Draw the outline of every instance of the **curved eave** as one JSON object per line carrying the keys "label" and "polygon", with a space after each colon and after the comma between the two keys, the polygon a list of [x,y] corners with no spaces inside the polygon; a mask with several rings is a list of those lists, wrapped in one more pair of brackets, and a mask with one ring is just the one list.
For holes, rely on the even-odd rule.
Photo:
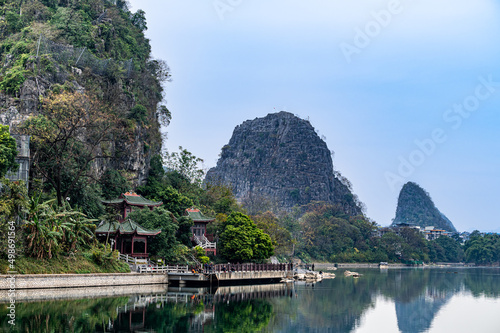
{"label": "curved eave", "polygon": [[215,221],[215,219],[208,219],[206,220],[193,220],[193,222],[204,223],[209,223]]}
{"label": "curved eave", "polygon": [[158,231],[149,232],[147,233],[139,232],[136,230],[128,232],[123,232],[125,231],[118,230],[117,232],[121,235],[129,235],[136,234],[142,236],[155,236],[162,232],[160,231],[162,230]]}
{"label": "curved eave", "polygon": [[157,207],[162,205],[163,203],[164,202],[160,202],[152,204],[142,204],[134,203],[130,202],[125,199],[124,200],[128,205],[133,206],[137,206],[142,207],[146,206],[151,207]]}
{"label": "curved eave", "polygon": [[156,231],[145,233],[141,232],[137,232],[137,230],[126,232],[119,230],[115,230],[117,231],[101,232],[96,232],[96,236],[104,236],[108,234],[109,234],[130,235],[135,234],[142,236],[155,236],[161,233],[161,229],[160,231]]}

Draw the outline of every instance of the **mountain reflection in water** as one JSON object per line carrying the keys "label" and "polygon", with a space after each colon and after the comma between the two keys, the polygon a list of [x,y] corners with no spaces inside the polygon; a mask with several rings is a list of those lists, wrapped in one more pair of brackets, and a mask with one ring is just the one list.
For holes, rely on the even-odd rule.
{"label": "mountain reflection in water", "polygon": [[[437,315],[452,299],[466,295],[480,301],[484,299],[493,300],[500,307],[500,269],[476,269],[462,268],[420,269],[356,270],[363,274],[360,278],[345,277],[339,269],[336,278],[314,284],[299,282],[288,284],[224,287],[213,290],[202,288],[170,288],[147,295],[140,295],[106,298],[16,303],[16,330],[26,332],[208,332],[355,332],[366,325],[365,313],[374,311],[377,306],[377,300],[383,299],[392,302],[397,322],[386,324],[404,333],[432,332],[432,325]],[[1,303],[0,308],[0,331],[9,331],[10,327],[7,322],[7,303]]]}

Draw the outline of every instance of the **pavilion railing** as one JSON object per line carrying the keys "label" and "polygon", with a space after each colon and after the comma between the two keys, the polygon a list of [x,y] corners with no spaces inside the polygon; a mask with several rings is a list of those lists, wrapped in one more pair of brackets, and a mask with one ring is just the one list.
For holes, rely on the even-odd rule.
{"label": "pavilion railing", "polygon": [[201,235],[199,238],[197,235],[193,235],[193,237],[195,241],[197,244],[198,245],[204,249],[216,249],[216,243],[214,242],[210,242],[206,236],[205,235]]}
{"label": "pavilion railing", "polygon": [[119,257],[119,259],[126,262],[128,264],[140,265],[144,264],[148,264],[148,260],[146,259],[139,259],[135,257],[130,256],[127,254],[121,254],[120,252]]}

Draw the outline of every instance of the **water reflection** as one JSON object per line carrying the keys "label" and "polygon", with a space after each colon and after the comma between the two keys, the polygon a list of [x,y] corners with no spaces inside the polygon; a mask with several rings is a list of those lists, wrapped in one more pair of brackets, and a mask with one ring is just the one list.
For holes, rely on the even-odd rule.
{"label": "water reflection", "polygon": [[[253,332],[354,332],[363,322],[363,315],[376,306],[377,298],[393,300],[397,323],[393,323],[400,332],[409,333],[428,332],[436,316],[454,297],[469,295],[478,299],[487,298],[500,301],[500,269],[391,269],[383,271],[373,270],[358,270],[363,274],[360,278],[344,277],[341,270],[337,272],[337,278],[313,284],[298,283],[251,286],[223,287],[213,290],[201,288],[171,288],[160,290],[156,289],[153,293],[123,297],[18,303],[16,310],[16,327],[18,331],[31,332]],[[6,304],[0,304],[0,331],[8,331]]]}
{"label": "water reflection", "polygon": [[292,285],[280,284],[268,285],[221,287],[211,291],[207,288],[170,288],[166,294],[131,297],[129,302],[123,307],[119,309],[119,315],[112,325],[107,326],[105,330],[96,330],[100,332],[115,332],[145,330],[157,332],[260,332],[266,328],[273,313],[273,308],[267,299],[275,297],[285,297],[291,293]]}

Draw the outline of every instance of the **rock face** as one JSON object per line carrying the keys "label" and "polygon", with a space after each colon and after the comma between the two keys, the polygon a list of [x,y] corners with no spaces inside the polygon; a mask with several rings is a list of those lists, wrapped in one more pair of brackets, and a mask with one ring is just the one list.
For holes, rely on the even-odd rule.
{"label": "rock face", "polygon": [[[223,147],[216,167],[209,170],[205,179],[209,182],[221,182],[231,186],[236,197],[240,201],[258,198],[270,201],[279,209],[289,210],[296,205],[302,205],[315,201],[323,201],[341,205],[346,213],[350,215],[356,215],[361,213],[361,209],[356,197],[351,193],[348,182],[341,176],[337,178],[334,172],[331,153],[324,141],[319,138],[309,121],[304,120],[284,111],[247,121],[236,127],[228,144]],[[339,178],[343,179],[342,183]]]}
{"label": "rock face", "polygon": [[392,224],[393,225],[400,223],[409,223],[414,224],[423,228],[426,227],[431,226],[451,232],[457,232],[451,221],[442,213],[437,209],[428,193],[417,184],[412,182],[408,182],[403,187],[399,195],[396,216]]}
{"label": "rock face", "polygon": [[[119,170],[124,170],[130,175],[129,177],[133,184],[138,185],[142,184],[147,177],[149,169],[149,162],[152,154],[158,153],[158,151],[153,151],[145,152],[144,146],[144,142],[148,142],[148,132],[143,128],[138,126],[133,133],[134,137],[130,142],[123,142],[119,141],[113,142],[110,148],[114,156],[116,152],[122,152],[121,157],[107,160],[99,159],[95,161],[91,166],[97,178],[101,177],[105,170],[110,167]],[[16,126],[20,124],[30,116],[38,114],[40,106],[39,97],[46,97],[50,86],[59,82],[42,77],[38,77],[38,87],[33,79],[27,79],[24,83],[20,90],[20,98],[17,99],[0,92],[0,124],[9,125],[11,130],[15,131]],[[125,110],[133,107],[133,100],[123,94],[127,98],[123,98],[124,102],[122,102],[120,107]],[[75,90],[86,90],[75,81],[71,83]]]}

